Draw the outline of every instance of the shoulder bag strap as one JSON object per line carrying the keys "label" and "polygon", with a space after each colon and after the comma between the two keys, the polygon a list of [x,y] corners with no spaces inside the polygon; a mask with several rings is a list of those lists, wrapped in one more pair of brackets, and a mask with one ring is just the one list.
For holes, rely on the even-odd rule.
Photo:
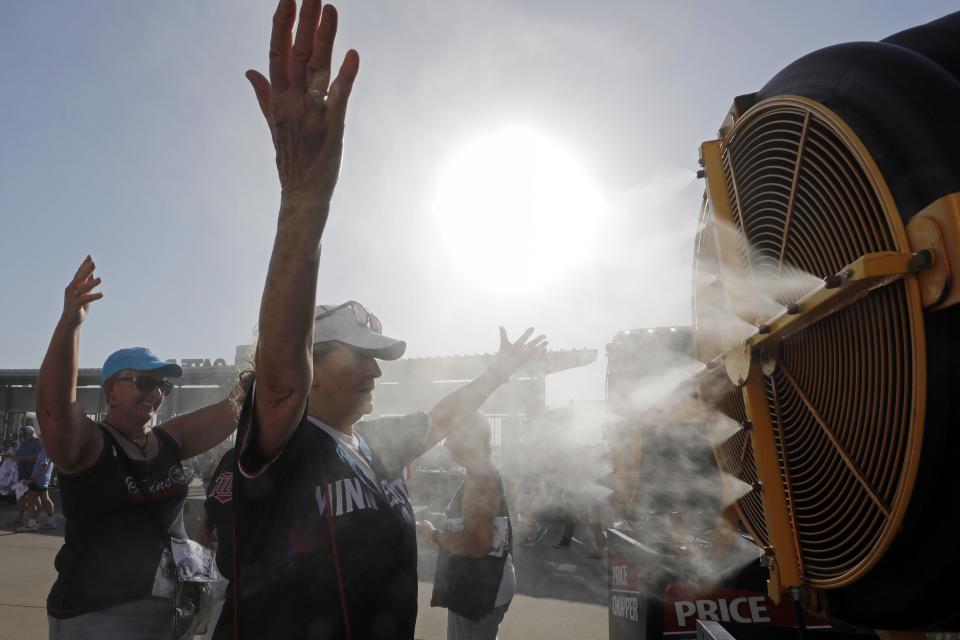
{"label": "shoulder bag strap", "polygon": [[329,532],[331,540],[331,545],[337,578],[346,635],[347,640],[352,640],[352,635],[344,585],[336,540],[332,511],[332,504],[323,464],[320,464],[321,480],[323,485],[322,490]]}

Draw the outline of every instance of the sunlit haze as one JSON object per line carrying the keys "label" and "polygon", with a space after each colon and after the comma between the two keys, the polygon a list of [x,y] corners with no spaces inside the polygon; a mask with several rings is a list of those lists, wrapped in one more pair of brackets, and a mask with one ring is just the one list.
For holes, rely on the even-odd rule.
{"label": "sunlit haze", "polygon": [[[812,50],[838,42],[878,39],[953,11],[954,3],[936,0],[890,3],[861,0],[804,3],[607,1],[599,3],[510,1],[342,0],[335,60],[352,46],[362,61],[349,107],[342,172],[323,241],[318,303],[360,300],[382,317],[385,333],[407,340],[409,357],[494,352],[501,324],[514,336],[531,324],[549,336],[552,349],[597,348],[597,364],[549,377],[546,402],[552,407],[604,399],[605,345],[622,329],[690,324],[691,262],[702,184],[695,179],[699,144],[713,138],[734,96],[757,90],[784,65]],[[280,201],[272,144],[244,72],[249,67],[266,72],[273,1],[150,2],[103,1],[94,3],[7,2],[0,13],[3,101],[0,120],[0,267],[5,275],[0,330],[0,368],[37,368],[61,309],[63,289],[86,253],[96,258],[105,298],[94,305],[81,334],[80,366],[97,368],[116,347],[147,344],[165,358],[222,358],[232,363],[235,346],[251,341]]]}
{"label": "sunlit haze", "polygon": [[479,285],[498,292],[533,292],[558,283],[570,269],[585,264],[593,257],[596,227],[600,222],[606,204],[572,153],[555,140],[532,129],[515,127],[483,135],[467,142],[442,165],[435,206],[435,215],[441,242],[447,251],[451,262],[469,279]]}

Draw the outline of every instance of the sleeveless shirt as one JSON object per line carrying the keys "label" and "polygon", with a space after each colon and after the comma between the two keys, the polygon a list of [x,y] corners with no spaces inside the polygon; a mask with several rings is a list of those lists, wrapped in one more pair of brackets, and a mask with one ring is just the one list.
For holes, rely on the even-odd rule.
{"label": "sleeveless shirt", "polygon": [[61,474],[60,485],[64,514],[66,518],[64,544],[54,560],[58,575],[47,599],[48,613],[55,618],[68,618],[150,596],[163,549],[172,535],[182,539],[187,538],[182,518],[182,507],[186,499],[189,481],[181,464],[180,449],[172,437],[159,428],[152,431],[159,444],[159,451],[153,459],[143,461],[131,459],[107,430],[101,425],[103,444],[101,455],[92,467],[76,474]]}

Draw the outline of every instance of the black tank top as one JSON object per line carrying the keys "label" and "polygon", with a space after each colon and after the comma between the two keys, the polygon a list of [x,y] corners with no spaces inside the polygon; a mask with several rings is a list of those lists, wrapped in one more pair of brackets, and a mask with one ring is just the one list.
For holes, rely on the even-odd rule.
{"label": "black tank top", "polygon": [[[502,479],[497,473],[500,497],[500,505],[497,515],[508,519],[507,538],[505,549],[501,557],[487,555],[480,558],[473,558],[453,554],[441,548],[438,555],[436,575],[430,606],[443,607],[470,620],[479,620],[492,611],[494,607],[508,553],[512,553],[512,524],[509,519],[509,512]],[[464,481],[445,512],[448,518],[463,518]]]}
{"label": "black tank top", "polygon": [[182,507],[187,496],[189,480],[182,466],[179,445],[160,428],[151,431],[159,443],[159,452],[152,460],[138,461],[130,458],[106,429],[101,425],[103,444],[100,456],[93,466],[77,474],[60,474],[60,487],[64,514],[66,518],[64,543],[55,560],[58,577],[47,599],[48,613],[55,618],[67,618],[150,596],[163,549],[171,537],[186,538],[182,517]]}

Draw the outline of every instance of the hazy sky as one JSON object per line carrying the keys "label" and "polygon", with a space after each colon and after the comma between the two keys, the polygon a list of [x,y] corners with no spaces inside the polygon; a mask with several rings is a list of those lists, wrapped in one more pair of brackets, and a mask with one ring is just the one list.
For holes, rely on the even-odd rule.
{"label": "hazy sky", "polygon": [[[844,41],[875,40],[951,12],[946,1],[878,2],[647,2],[342,0],[338,59],[348,46],[360,51],[361,68],[350,105],[343,168],[324,242],[318,302],[359,299],[382,317],[386,334],[407,339],[411,357],[494,351],[500,323],[515,334],[531,323],[549,335],[554,348],[598,348],[600,364],[580,372],[558,376],[548,389],[549,404],[603,398],[603,347],[620,329],[689,323],[689,285],[693,235],[702,187],[694,180],[699,143],[713,137],[734,95],[755,91],[785,64],[814,49]],[[253,334],[280,196],[269,135],[243,72],[252,67],[264,71],[273,3],[245,1],[117,2],[0,3],[0,141],[0,257],[5,283],[0,319],[0,368],[37,368],[61,308],[63,288],[87,252],[97,260],[106,298],[95,304],[81,335],[81,366],[97,367],[113,349],[143,343],[165,358],[226,358]],[[473,158],[476,194],[437,209],[442,176],[477,140],[504,141],[503,158]],[[521,194],[497,186],[523,170],[523,142],[532,136],[552,159],[539,181],[557,190]],[[457,245],[443,230],[441,215],[468,215],[503,201],[508,217],[492,214],[482,233],[460,233]],[[539,201],[585,202],[583,210],[512,222],[513,210],[537,209]],[[577,175],[551,174],[557,157]],[[483,174],[484,160],[502,173]]]}

